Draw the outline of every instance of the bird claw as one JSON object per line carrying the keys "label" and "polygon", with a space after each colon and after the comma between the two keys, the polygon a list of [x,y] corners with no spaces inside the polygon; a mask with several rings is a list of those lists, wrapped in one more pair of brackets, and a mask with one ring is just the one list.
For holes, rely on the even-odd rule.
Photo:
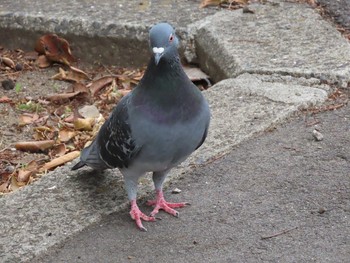
{"label": "bird claw", "polygon": [[153,210],[150,215],[152,217],[153,217],[160,211],[158,210],[163,210],[168,213],[176,217],[179,217],[179,212],[172,208],[181,208],[187,205],[189,205],[190,204],[186,202],[172,203],[165,201],[165,200],[162,194],[158,195],[160,196],[157,196],[156,200],[151,200],[147,201],[147,205],[151,206],[155,206]]}
{"label": "bird claw", "polygon": [[134,220],[135,220],[137,227],[142,231],[147,232],[147,229],[143,226],[142,221],[142,220],[150,222],[152,222],[156,221],[156,218],[153,216],[148,216],[141,212],[139,208],[136,203],[137,202],[132,202],[130,213],[131,218]]}

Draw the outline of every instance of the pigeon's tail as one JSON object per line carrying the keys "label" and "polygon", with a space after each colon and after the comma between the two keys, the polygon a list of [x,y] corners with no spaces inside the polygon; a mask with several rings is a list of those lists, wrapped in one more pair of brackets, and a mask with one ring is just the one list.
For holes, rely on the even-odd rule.
{"label": "pigeon's tail", "polygon": [[96,170],[102,170],[110,168],[100,157],[98,145],[96,140],[95,140],[87,147],[82,150],[80,157],[80,161],[70,169],[72,170],[76,170],[86,165]]}
{"label": "pigeon's tail", "polygon": [[76,170],[81,168],[86,165],[84,162],[80,161],[78,163],[71,168],[71,170]]}

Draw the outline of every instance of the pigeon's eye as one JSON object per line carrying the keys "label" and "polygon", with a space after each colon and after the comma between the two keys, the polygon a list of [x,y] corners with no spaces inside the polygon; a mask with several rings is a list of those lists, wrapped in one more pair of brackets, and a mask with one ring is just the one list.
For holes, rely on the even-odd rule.
{"label": "pigeon's eye", "polygon": [[171,43],[174,39],[174,37],[172,33],[169,37],[169,42]]}

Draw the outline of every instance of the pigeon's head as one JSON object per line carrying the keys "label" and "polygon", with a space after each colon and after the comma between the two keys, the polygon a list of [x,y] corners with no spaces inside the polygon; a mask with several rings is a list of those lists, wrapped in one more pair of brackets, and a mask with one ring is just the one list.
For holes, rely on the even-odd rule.
{"label": "pigeon's head", "polygon": [[150,31],[150,42],[151,50],[154,56],[156,65],[157,65],[161,59],[171,58],[176,54],[179,41],[176,35],[173,27],[167,23],[160,23],[153,26]]}

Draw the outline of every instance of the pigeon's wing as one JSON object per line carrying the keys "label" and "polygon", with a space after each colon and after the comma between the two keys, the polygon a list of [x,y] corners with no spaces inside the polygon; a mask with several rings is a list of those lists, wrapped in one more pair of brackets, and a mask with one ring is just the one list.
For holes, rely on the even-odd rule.
{"label": "pigeon's wing", "polygon": [[71,169],[75,170],[87,165],[95,169],[100,170],[119,167],[120,168],[128,167],[130,162],[140,150],[141,146],[137,147],[134,142],[128,120],[129,118],[127,105],[129,100],[130,93],[119,102],[109,118],[107,120],[102,126],[95,140],[91,144],[91,145],[83,149],[80,156],[80,161]]}
{"label": "pigeon's wing", "polygon": [[117,167],[121,168],[128,167],[130,162],[137,154],[140,150],[142,146],[136,146],[133,138],[132,137],[131,129],[129,123],[128,107],[127,106],[129,99],[129,94],[122,99],[118,104],[109,118],[100,129],[97,139],[97,142],[100,148],[99,153],[101,159],[110,167]]}

